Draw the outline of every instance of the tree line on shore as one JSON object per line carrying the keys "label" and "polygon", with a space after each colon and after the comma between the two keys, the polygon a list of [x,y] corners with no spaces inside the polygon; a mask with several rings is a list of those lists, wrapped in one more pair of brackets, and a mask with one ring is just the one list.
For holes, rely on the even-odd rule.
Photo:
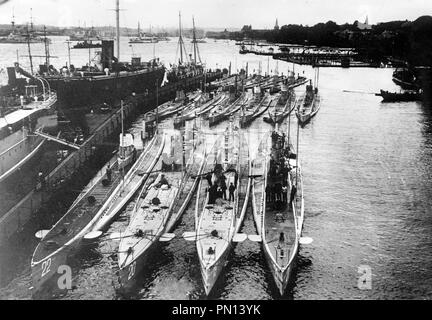
{"label": "tree line on shore", "polygon": [[245,39],[262,40],[272,43],[280,43],[304,45],[311,45],[323,47],[354,48],[363,58],[375,61],[386,61],[390,58],[405,61],[411,65],[420,66],[432,66],[432,16],[423,16],[413,21],[393,21],[372,25],[370,29],[359,29],[357,21],[352,24],[343,24],[339,25],[332,21],[317,24],[313,26],[293,25],[284,25],[280,29],[264,30],[254,30],[251,25],[245,25],[240,31],[232,32],[225,31],[221,32],[207,32],[208,37],[220,39],[228,39],[240,41]]}

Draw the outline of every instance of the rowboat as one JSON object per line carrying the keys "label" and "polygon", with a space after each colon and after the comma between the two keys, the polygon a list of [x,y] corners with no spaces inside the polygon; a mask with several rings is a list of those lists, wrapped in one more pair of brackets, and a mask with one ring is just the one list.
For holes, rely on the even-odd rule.
{"label": "rowboat", "polygon": [[279,124],[294,110],[295,106],[295,94],[293,90],[283,90],[280,94],[279,98],[275,99],[270,107],[268,111],[268,117],[263,118],[264,121],[272,124],[279,123]]}
{"label": "rowboat", "polygon": [[[196,217],[197,225],[195,233],[196,244],[204,287],[206,294],[210,293],[226,263],[232,244],[237,241],[240,235],[238,233],[246,211],[249,195],[250,179],[248,178],[250,169],[247,142],[240,134],[238,129],[233,129],[232,125],[215,144],[207,159],[206,168],[208,170],[206,179],[201,179],[196,204]],[[218,190],[225,185],[236,189],[230,192],[230,197],[222,195],[225,192]]]}
{"label": "rowboat", "polygon": [[411,101],[421,101],[422,99],[422,93],[418,91],[412,91],[396,92],[392,92],[381,90],[380,89],[380,93],[375,95],[382,97],[384,102],[390,102]]}
{"label": "rowboat", "polygon": [[306,93],[301,97],[298,105],[298,109],[296,111],[296,115],[300,123],[304,125],[310,121],[310,119],[316,115],[320,108],[320,96],[318,92],[318,88],[313,88],[312,84],[306,86]]}
{"label": "rowboat", "polygon": [[[66,264],[67,259],[72,252],[78,248],[83,238],[90,230],[102,213],[105,203],[121,183],[123,174],[130,166],[135,159],[136,155],[135,148],[129,144],[134,139],[130,134],[120,134],[120,149],[116,156],[93,178],[80,194],[62,218],[49,230],[41,230],[35,235],[41,239],[34,252],[31,261],[32,281],[33,287],[32,292],[35,294],[40,291],[45,283],[52,278],[58,277],[57,269],[61,266]],[[155,152],[152,149],[152,141],[143,153]]]}
{"label": "rowboat", "polygon": [[258,153],[252,163],[252,206],[255,223],[261,240],[266,259],[280,294],[283,295],[289,282],[297,255],[302,231],[304,216],[304,205],[301,170],[292,146],[286,137],[276,130],[265,136],[258,149]]}
{"label": "rowboat", "polygon": [[192,149],[189,161],[185,164],[182,148],[183,143],[179,134],[171,135],[170,143],[166,143],[163,155],[157,165],[159,172],[153,182],[144,185],[132,210],[127,213],[130,217],[130,223],[121,236],[118,255],[119,279],[123,289],[130,289],[135,283],[135,278],[149,261],[152,250],[156,247],[158,242],[168,241],[172,239],[174,235],[165,233],[170,231],[184,212],[198,183],[198,177],[203,167],[205,158],[203,154],[196,153]]}

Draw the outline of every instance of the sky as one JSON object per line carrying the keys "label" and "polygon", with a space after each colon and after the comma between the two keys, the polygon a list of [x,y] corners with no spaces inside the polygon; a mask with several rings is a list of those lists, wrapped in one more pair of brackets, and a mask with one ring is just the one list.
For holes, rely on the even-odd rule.
{"label": "sky", "polygon": [[[151,25],[155,27],[176,27],[178,23],[178,11],[182,12],[183,27],[187,28],[192,26],[192,15],[195,15],[196,27],[209,28],[240,28],[244,25],[251,25],[255,29],[273,28],[277,17],[280,26],[287,24],[297,24],[310,25],[331,20],[340,24],[345,22],[352,23],[356,20],[363,21],[367,15],[371,24],[394,20],[413,20],[423,15],[432,15],[432,0],[265,0],[125,0],[120,0],[120,6],[123,10],[120,14],[121,27],[136,27],[139,20],[143,29],[147,29]],[[14,10],[16,24],[27,23],[30,19],[30,8],[32,8],[34,23],[65,27],[66,26],[90,25],[98,26],[115,25],[115,14],[112,10],[115,6],[115,0],[0,0],[0,24],[9,24]]]}

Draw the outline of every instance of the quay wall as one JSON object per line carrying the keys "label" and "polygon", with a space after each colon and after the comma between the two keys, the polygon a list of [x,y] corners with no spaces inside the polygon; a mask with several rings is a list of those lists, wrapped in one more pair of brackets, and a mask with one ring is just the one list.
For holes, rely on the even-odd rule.
{"label": "quay wall", "polygon": [[[97,149],[104,141],[121,127],[121,114],[119,108],[93,132],[86,140],[79,149],[72,152],[55,168],[45,177],[44,187],[40,190],[36,190],[36,187],[26,195],[14,206],[0,218],[0,246],[8,240],[12,235],[21,230],[30,219],[37,216],[39,209],[54,196],[56,191],[65,183],[79,170],[82,165],[94,155]],[[123,107],[125,118],[130,119],[133,115],[150,111],[156,107],[156,102],[160,104],[173,99],[176,95],[177,90],[182,90],[187,91],[197,89],[203,84],[204,76],[200,76],[192,79],[187,79],[162,87],[158,91],[158,98],[156,98],[155,90],[145,95],[137,95],[126,99]],[[206,75],[206,82],[210,82],[222,76],[223,74],[214,72]]]}

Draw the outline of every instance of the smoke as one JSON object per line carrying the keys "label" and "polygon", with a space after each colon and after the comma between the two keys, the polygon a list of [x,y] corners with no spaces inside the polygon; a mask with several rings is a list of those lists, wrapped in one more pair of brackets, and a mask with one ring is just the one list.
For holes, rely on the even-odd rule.
{"label": "smoke", "polygon": [[0,6],[8,2],[10,0],[0,0]]}

